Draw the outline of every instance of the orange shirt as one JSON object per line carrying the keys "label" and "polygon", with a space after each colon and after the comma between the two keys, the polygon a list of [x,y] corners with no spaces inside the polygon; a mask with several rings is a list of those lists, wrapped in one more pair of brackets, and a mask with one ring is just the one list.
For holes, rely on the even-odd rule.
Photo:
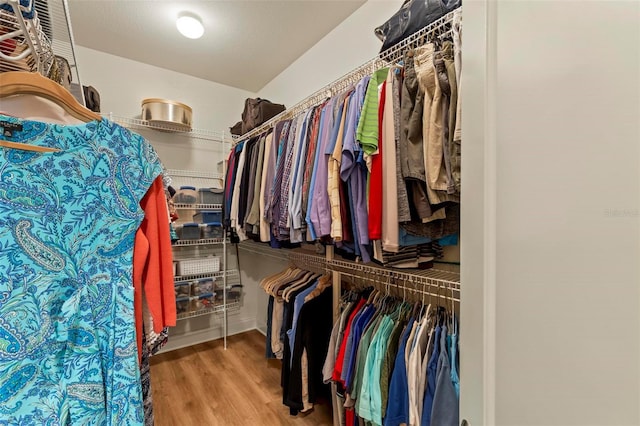
{"label": "orange shirt", "polygon": [[136,234],[134,250],[133,274],[134,296],[134,307],[139,358],[142,353],[142,330],[143,320],[142,315],[143,289],[147,304],[153,318],[154,332],[160,333],[164,327],[176,325],[176,304],[175,300],[172,251],[169,229],[169,221],[162,177],[158,176],[140,203],[141,208],[145,211],[145,216]]}

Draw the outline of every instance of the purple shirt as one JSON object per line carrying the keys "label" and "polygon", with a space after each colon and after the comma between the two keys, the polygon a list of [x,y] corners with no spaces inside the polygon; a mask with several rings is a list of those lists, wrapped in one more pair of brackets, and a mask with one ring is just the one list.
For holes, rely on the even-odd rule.
{"label": "purple shirt", "polygon": [[341,179],[350,184],[351,202],[353,218],[353,223],[356,239],[355,243],[359,245],[359,251],[365,264],[371,261],[365,245],[369,244],[368,227],[368,218],[366,192],[366,183],[367,173],[366,164],[357,164],[358,160],[362,160],[362,154],[360,146],[356,143],[356,132],[362,109],[365,94],[369,78],[365,77],[358,83],[349,103],[348,116],[345,128],[341,165]]}
{"label": "purple shirt", "polygon": [[342,180],[346,182],[348,178],[351,174],[355,165],[357,157],[357,152],[360,148],[356,141],[356,133],[361,114],[367,87],[370,77],[366,76],[358,82],[355,88],[355,92],[351,97],[348,109],[348,113],[343,140],[343,145],[340,176]]}
{"label": "purple shirt", "polygon": [[316,156],[315,177],[315,183],[312,193],[313,201],[311,205],[310,217],[315,233],[318,238],[330,234],[331,228],[331,215],[329,198],[328,193],[328,156],[325,155],[325,151],[331,137],[331,132],[334,120],[333,110],[336,102],[335,96],[323,109],[323,122],[321,127],[322,137],[318,149],[318,155]]}

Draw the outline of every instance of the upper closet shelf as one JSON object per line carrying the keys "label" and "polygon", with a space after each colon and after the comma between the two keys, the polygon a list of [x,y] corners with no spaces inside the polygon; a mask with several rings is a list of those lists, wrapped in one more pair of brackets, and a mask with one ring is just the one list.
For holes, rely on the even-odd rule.
{"label": "upper closet shelf", "polygon": [[460,12],[460,7],[448,13],[407,38],[379,54],[375,57],[318,90],[311,95],[252,130],[240,136],[232,136],[235,143],[263,134],[276,123],[295,116],[310,108],[320,104],[327,99],[345,90],[349,85],[354,84],[366,75],[370,75],[377,69],[400,61],[407,50],[421,45],[429,41],[443,38],[451,33],[451,27],[455,14]]}
{"label": "upper closet shelf", "polygon": [[189,131],[185,131],[176,126],[172,126],[168,124],[162,124],[154,123],[144,120],[119,116],[110,113],[105,117],[125,127],[132,129],[149,129],[167,132],[171,132],[176,135],[182,137],[201,140],[223,144],[230,144],[232,140],[227,132],[221,131],[215,131],[200,129],[193,129]]}

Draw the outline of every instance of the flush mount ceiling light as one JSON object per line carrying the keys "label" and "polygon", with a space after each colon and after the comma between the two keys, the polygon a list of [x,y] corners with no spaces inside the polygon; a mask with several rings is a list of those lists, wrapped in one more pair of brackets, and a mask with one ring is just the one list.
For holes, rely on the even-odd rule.
{"label": "flush mount ceiling light", "polygon": [[181,13],[178,18],[176,22],[176,26],[179,32],[184,36],[191,39],[196,39],[201,38],[204,33],[204,27],[200,18],[194,14],[186,13]]}

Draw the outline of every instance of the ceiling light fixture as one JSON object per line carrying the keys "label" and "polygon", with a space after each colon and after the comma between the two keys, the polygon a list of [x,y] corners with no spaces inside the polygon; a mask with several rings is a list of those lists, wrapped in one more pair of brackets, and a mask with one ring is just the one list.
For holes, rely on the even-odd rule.
{"label": "ceiling light fixture", "polygon": [[204,27],[201,20],[198,16],[188,13],[181,13],[178,18],[176,22],[176,26],[179,32],[184,36],[191,39],[197,39],[201,37],[204,33]]}

